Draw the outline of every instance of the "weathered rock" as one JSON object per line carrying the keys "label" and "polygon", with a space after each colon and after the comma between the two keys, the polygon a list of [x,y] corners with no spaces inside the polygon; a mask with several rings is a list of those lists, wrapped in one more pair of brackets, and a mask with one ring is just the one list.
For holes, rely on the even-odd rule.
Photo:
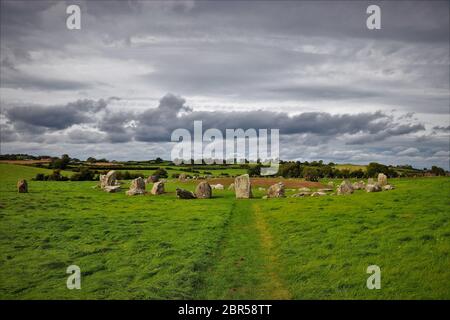
{"label": "weathered rock", "polygon": [[367,184],[365,188],[366,192],[379,192],[383,189],[377,184]]}
{"label": "weathered rock", "polygon": [[311,194],[311,192],[299,192],[301,193],[294,194],[290,197],[301,197],[310,196]]}
{"label": "weathered rock", "polygon": [[181,173],[178,178],[179,181],[185,181],[187,177],[187,175],[185,173]]}
{"label": "weathered rock", "polygon": [[352,185],[349,180],[344,180],[337,188],[337,194],[339,195],[352,194],[354,191]]}
{"label": "weathered rock", "polygon": [[276,198],[285,197],[285,187],[283,183],[281,182],[279,182],[269,187],[267,193],[267,197],[270,198]]}
{"label": "weathered rock", "polygon": [[204,181],[201,181],[197,186],[195,190],[195,194],[197,198],[205,199],[206,198],[211,198],[212,196],[212,189],[208,182]]}
{"label": "weathered rock", "polygon": [[356,182],[352,184],[353,189],[356,190],[361,190],[365,189],[365,183],[362,181],[358,181],[360,182]]}
{"label": "weathered rock", "polygon": [[386,184],[388,185],[385,185],[381,188],[384,190],[392,190],[396,188],[392,185]]}
{"label": "weathered rock", "polygon": [[367,184],[371,184],[371,185],[375,184],[374,179],[372,178],[368,178],[368,180]]}
{"label": "weathered rock", "polygon": [[147,183],[145,184],[155,183],[159,181],[159,177],[156,175],[152,175],[148,177],[145,182]]}
{"label": "weathered rock", "polygon": [[105,191],[109,193],[113,193],[117,192],[121,190],[121,187],[118,185],[114,186],[106,186],[102,189]]}
{"label": "weathered rock", "polygon": [[328,195],[324,192],[315,192],[311,194],[312,197],[323,196]]}
{"label": "weathered rock", "polygon": [[176,196],[181,199],[195,199],[196,197],[194,193],[190,191],[184,189],[176,188]]}
{"label": "weathered rock", "polygon": [[248,174],[244,174],[235,178],[235,183],[234,181],[235,187],[235,194],[236,198],[252,198],[252,192],[250,179]]}
{"label": "weathered rock", "polygon": [[381,173],[378,174],[378,180],[377,178],[378,184],[378,185],[382,187],[388,184],[387,177],[385,174]]}
{"label": "weathered rock", "polygon": [[117,180],[116,171],[112,170],[105,175],[100,175],[100,179],[99,177],[100,183],[100,187],[103,189],[108,186],[117,186],[118,184]]}
{"label": "weathered rock", "polygon": [[24,179],[22,179],[17,182],[17,189],[19,193],[28,193],[28,184],[26,180]]}
{"label": "weathered rock", "polygon": [[298,189],[300,190],[298,191],[303,192],[310,192],[311,191],[310,188],[304,187]]}
{"label": "weathered rock", "polygon": [[224,189],[224,186],[221,184],[214,184],[216,185],[211,185],[212,190],[213,189],[222,190]]}
{"label": "weathered rock", "polygon": [[154,184],[151,190],[151,194],[155,195],[159,195],[164,193],[165,192],[164,187],[164,183],[163,181],[159,181],[155,183]]}
{"label": "weathered rock", "polygon": [[228,188],[228,190],[230,190],[234,191],[234,186],[235,188],[234,183],[231,183]]}
{"label": "weathered rock", "polygon": [[138,195],[145,194],[145,182],[143,178],[139,177],[133,180],[132,181],[129,190],[125,193],[128,195]]}

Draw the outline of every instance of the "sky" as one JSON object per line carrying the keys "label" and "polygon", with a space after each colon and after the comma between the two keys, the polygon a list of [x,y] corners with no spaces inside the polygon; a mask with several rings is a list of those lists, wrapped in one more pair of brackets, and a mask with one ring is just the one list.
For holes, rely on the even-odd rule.
{"label": "sky", "polygon": [[[171,133],[178,128],[192,129],[194,120],[202,120],[204,128],[280,129],[280,158],[287,160],[322,160],[328,162],[364,164],[372,161],[396,165],[409,164],[419,168],[436,165],[449,169],[450,100],[449,95],[449,1],[400,1],[396,2],[364,1],[34,1],[2,1],[0,13],[0,152],[58,156],[65,153],[82,160],[90,156],[112,160],[146,160],[158,157],[170,159]],[[81,9],[81,30],[69,30],[66,26],[66,7],[77,3]],[[366,26],[367,8],[372,3],[381,8],[381,30],[369,30]]]}

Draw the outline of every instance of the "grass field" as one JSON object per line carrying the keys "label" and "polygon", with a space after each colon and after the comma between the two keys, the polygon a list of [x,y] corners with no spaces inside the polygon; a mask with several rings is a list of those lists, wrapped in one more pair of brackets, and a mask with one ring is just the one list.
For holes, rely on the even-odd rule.
{"label": "grass field", "polygon": [[[48,170],[0,163],[0,298],[5,299],[324,299],[450,299],[450,178],[392,179],[395,190],[378,193],[356,192],[352,195],[261,200],[264,191],[255,190],[255,200],[236,200],[232,191],[214,189],[214,198],[199,200],[176,200],[174,191],[179,182],[169,181],[166,185],[167,194],[129,197],[123,193],[109,194],[93,188],[96,182],[73,182],[29,181],[36,173]],[[82,271],[81,290],[67,290],[65,269],[72,264],[78,265]],[[366,267],[373,264],[381,266],[381,290],[367,290],[366,285]],[[20,177],[28,179],[30,192],[18,195],[15,184]],[[184,188],[194,190],[195,184],[191,182],[182,184]]]}

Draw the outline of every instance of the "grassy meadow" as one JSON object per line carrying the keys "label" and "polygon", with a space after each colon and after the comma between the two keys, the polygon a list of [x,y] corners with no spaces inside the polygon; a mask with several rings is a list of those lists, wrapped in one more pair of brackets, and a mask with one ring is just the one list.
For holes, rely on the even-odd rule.
{"label": "grassy meadow", "polygon": [[[357,191],[353,195],[298,198],[262,199],[264,192],[254,188],[255,199],[236,200],[231,190],[213,190],[213,199],[180,200],[175,198],[175,187],[180,186],[193,191],[196,183],[168,179],[165,195],[125,196],[128,182],[124,180],[124,192],[110,194],[95,188],[97,182],[53,181],[30,181],[38,172],[50,173],[45,169],[0,163],[0,299],[324,299],[450,299],[450,177],[390,179],[397,189],[376,193]],[[366,267],[373,264],[381,266],[381,290],[368,290],[366,286]],[[66,267],[73,264],[81,268],[81,290],[67,290],[66,285]],[[17,194],[16,183],[19,178],[27,178],[29,185],[29,194]]]}

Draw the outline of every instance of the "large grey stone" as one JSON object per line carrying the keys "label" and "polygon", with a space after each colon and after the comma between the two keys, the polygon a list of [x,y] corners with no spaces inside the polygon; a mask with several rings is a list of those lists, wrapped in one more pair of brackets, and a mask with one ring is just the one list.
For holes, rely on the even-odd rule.
{"label": "large grey stone", "polygon": [[381,188],[382,187],[388,184],[387,177],[385,174],[381,173],[378,174],[377,182],[378,180],[378,184]]}
{"label": "large grey stone", "polygon": [[176,188],[176,196],[181,199],[195,199],[196,197],[194,193],[190,191],[184,189]]}
{"label": "large grey stone", "polygon": [[281,182],[279,182],[269,187],[267,191],[267,197],[270,198],[276,198],[285,197],[285,187],[283,183]]}
{"label": "large grey stone", "polygon": [[366,190],[366,192],[379,192],[383,189],[377,184],[367,184],[365,188]]}
{"label": "large grey stone", "polygon": [[208,182],[204,181],[201,181],[197,186],[195,192],[196,197],[201,199],[210,198],[212,197],[212,189]]}
{"label": "large grey stone", "polygon": [[241,198],[252,198],[252,192],[250,178],[248,174],[244,174],[235,178],[235,183],[234,181],[235,189],[235,194],[236,198],[240,199]]}
{"label": "large grey stone", "polygon": [[151,190],[151,194],[155,195],[159,195],[164,193],[165,191],[164,187],[164,183],[163,181],[159,181],[155,183],[154,183],[152,188]]}
{"label": "large grey stone", "polygon": [[352,185],[352,186],[354,190],[361,190],[365,189],[365,183],[362,181],[358,181],[360,182],[354,182]]}
{"label": "large grey stone", "polygon": [[100,187],[103,189],[108,186],[117,186],[118,184],[116,175],[116,171],[112,170],[105,175],[100,175]]}
{"label": "large grey stone", "polygon": [[344,180],[337,188],[337,194],[340,195],[351,194],[355,191],[354,190],[350,181],[346,180]]}
{"label": "large grey stone", "polygon": [[17,189],[19,193],[28,193],[28,184],[26,180],[24,179],[22,179],[17,182]]}
{"label": "large grey stone", "polygon": [[114,186],[106,186],[102,189],[106,192],[111,193],[115,193],[120,191],[121,189],[122,188],[118,185]]}
{"label": "large grey stone", "polygon": [[137,179],[132,180],[129,190],[125,193],[128,195],[140,195],[145,194],[145,182],[143,178],[141,177],[135,178]]}

